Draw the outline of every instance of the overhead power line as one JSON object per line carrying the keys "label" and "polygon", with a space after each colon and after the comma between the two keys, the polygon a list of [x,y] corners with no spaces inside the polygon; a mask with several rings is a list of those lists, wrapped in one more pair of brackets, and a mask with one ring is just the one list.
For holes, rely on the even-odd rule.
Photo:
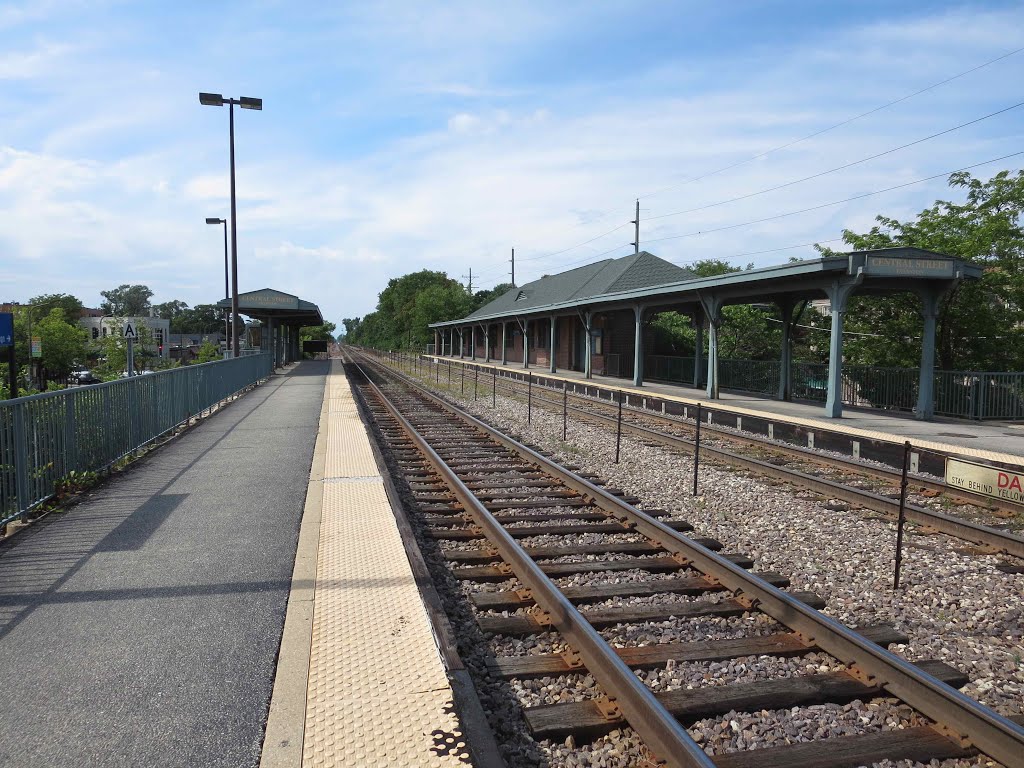
{"label": "overhead power line", "polygon": [[1020,107],[1024,105],[1024,101],[939,132],[867,157],[811,175],[747,194],[680,211],[648,217],[651,219],[658,219],[700,211],[747,199],[828,175],[896,152],[983,121]]}
{"label": "overhead power line", "polygon": [[[839,122],[835,124],[736,162],[679,183],[639,196],[641,198],[649,197],[675,188],[701,180],[764,157],[881,111],[947,84],[1024,51],[1024,46],[992,59],[940,81],[931,84],[921,89]],[[623,224],[578,244],[557,251],[527,258],[520,257],[519,262],[544,259],[563,254],[589,244],[605,237],[629,225]],[[599,214],[605,216],[613,212],[613,208]]]}
{"label": "overhead power line", "polygon": [[632,222],[624,223],[614,228],[583,242],[573,246],[557,251],[527,258],[520,258],[519,262],[532,261],[549,258],[555,256],[568,252],[601,239],[631,224]]}
{"label": "overhead power line", "polygon": [[849,124],[944,85],[1024,51],[1023,47],[1014,50],[919,90],[889,102],[797,139],[785,143],[744,159],[672,185],[639,196],[641,199],[652,196],[696,182],[759,159]]}
{"label": "overhead power line", "polygon": [[[732,254],[721,258],[726,261],[749,256],[766,254],[809,247],[822,244],[842,241],[844,237],[836,237],[838,238],[823,239],[787,246]],[[690,258],[685,262],[673,261],[677,264],[691,262],[695,259]]]}
{"label": "overhead power line", "polygon": [[1023,155],[1024,150],[1006,155],[912,181],[830,202],[766,217],[730,225],[648,240],[648,243],[665,241],[690,237],[738,228],[780,219],[799,214],[817,210],[865,198],[947,176],[953,173],[969,170],[985,165]]}

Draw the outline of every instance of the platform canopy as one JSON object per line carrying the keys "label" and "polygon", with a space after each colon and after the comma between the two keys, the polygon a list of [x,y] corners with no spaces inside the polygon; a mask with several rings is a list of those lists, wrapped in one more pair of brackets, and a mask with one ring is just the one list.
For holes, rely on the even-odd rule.
{"label": "platform canopy", "polygon": [[[238,299],[240,313],[251,317],[279,320],[288,325],[309,326],[322,325],[324,321],[317,305],[301,299],[294,295],[268,288],[239,294]],[[216,305],[223,309],[231,310],[231,299],[222,299]]]}
{"label": "platform canopy", "polygon": [[637,387],[643,384],[645,334],[644,319],[670,309],[692,317],[698,337],[695,366],[703,366],[703,333],[709,333],[706,375],[695,373],[694,381],[706,381],[708,397],[718,397],[718,330],[723,321],[722,307],[732,304],[776,304],[782,316],[783,330],[779,399],[790,399],[791,334],[808,301],[827,300],[831,322],[827,416],[841,416],[843,318],[851,295],[917,294],[921,302],[923,348],[917,414],[920,419],[932,416],[935,328],[939,301],[958,281],[980,279],[982,268],[952,256],[909,246],[854,252],[701,278],[646,251],[617,259],[608,259],[540,279],[508,291],[466,317],[432,324],[438,351],[464,356],[467,343],[473,358],[482,337],[485,357],[490,360],[493,338],[501,336],[501,361],[506,362],[509,350],[526,366],[543,358],[553,373],[557,362],[590,375],[593,356],[624,358]]}
{"label": "platform canopy", "polygon": [[[238,294],[238,312],[259,320],[266,330],[259,335],[259,348],[273,353],[275,369],[279,364],[285,364],[300,358],[299,331],[300,327],[322,325],[324,321],[318,306],[293,295],[269,288]],[[222,299],[216,304],[220,308],[231,312],[231,299]]]}

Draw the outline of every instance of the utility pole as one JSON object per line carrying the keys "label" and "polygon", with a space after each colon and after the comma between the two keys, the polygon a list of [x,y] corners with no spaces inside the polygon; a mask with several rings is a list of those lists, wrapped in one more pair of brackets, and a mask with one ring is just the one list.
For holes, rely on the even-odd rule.
{"label": "utility pole", "polygon": [[[473,292],[472,279],[472,269],[470,266],[468,277],[468,291],[471,296]],[[463,277],[465,278],[468,276],[464,275]]]}
{"label": "utility pole", "polygon": [[636,210],[635,214],[636,218],[629,223],[635,224],[635,241],[631,243],[634,247],[634,253],[639,253],[639,237],[640,215],[639,201],[637,198],[636,203]]}
{"label": "utility pole", "polygon": [[513,288],[517,287],[516,286],[515,279],[515,252],[513,247],[511,250],[511,283]]}

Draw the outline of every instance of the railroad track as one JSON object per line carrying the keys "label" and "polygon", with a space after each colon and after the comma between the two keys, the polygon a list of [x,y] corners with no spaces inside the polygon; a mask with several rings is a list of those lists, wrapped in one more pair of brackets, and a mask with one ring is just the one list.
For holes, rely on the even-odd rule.
{"label": "railroad track", "polygon": [[[890,469],[769,440],[735,431],[702,423],[701,455],[732,467],[791,484],[849,504],[895,518],[899,510],[900,473]],[[483,376],[482,382],[488,389],[495,383],[500,394],[523,401],[529,399],[533,406],[560,413],[565,409],[571,418],[598,424],[612,431],[616,430],[618,403],[569,392],[565,393],[512,378]],[[1024,560],[1024,537],[1014,531],[997,528],[943,512],[921,503],[907,503],[905,511],[907,520],[923,527],[923,531],[949,535],[977,546],[985,551]],[[628,400],[658,400],[633,395],[624,401],[622,409],[622,434],[688,454],[694,451],[695,421],[627,404]],[[910,479],[912,489],[932,497],[943,497],[988,510],[993,508],[995,500],[948,486],[945,482],[913,474]],[[1024,516],[1024,506],[1000,501],[1000,508],[1010,513]],[[864,482],[865,477],[880,482],[896,492],[879,492]],[[756,453],[742,452],[725,447],[724,443],[733,443]],[[839,478],[821,475],[821,467],[840,473]],[[1017,571],[1022,567],[1018,564],[1008,564],[1003,569]],[[477,386],[476,377],[470,377],[469,386]]]}
{"label": "railroad track", "polygon": [[[657,510],[642,511],[628,498],[504,435],[395,372],[365,357],[349,369],[365,403],[416,500],[423,537],[437,544],[455,579],[466,587],[479,629],[492,638],[548,637],[557,632],[558,642],[531,646],[553,652],[499,655],[489,661],[490,681],[516,686],[538,677],[558,681],[589,674],[597,684],[591,695],[527,707],[522,715],[534,739],[574,747],[629,725],[646,745],[652,766],[829,766],[870,764],[885,759],[938,760],[982,753],[1009,766],[1024,766],[1024,729],[958,692],[967,677],[940,661],[908,662],[884,649],[907,639],[886,625],[851,630],[815,610],[825,604],[817,594],[784,592],[789,582],[783,574],[749,572],[754,563],[741,554],[722,554],[716,541],[687,537],[690,525]],[[754,718],[774,710],[895,697],[914,710],[909,728],[872,730],[823,740],[708,756],[684,725],[741,711]],[[650,690],[634,671],[729,660],[750,656],[797,657],[812,654],[828,655],[828,671],[680,690]],[[639,624],[688,623],[738,615],[764,619],[763,630],[750,635],[612,648],[599,630]]]}

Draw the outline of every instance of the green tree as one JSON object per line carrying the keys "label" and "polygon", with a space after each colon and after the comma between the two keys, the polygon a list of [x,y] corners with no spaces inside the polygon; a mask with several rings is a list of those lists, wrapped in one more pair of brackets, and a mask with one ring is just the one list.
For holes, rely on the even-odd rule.
{"label": "green tree", "polygon": [[474,311],[503,295],[515,287],[510,283],[501,283],[491,289],[478,291],[473,294],[472,311]]}
{"label": "green tree", "polygon": [[324,324],[316,326],[304,326],[300,328],[300,341],[315,340],[320,340],[330,342],[334,342],[334,333],[336,329],[336,324],[329,322],[325,322]]}
{"label": "green tree", "polygon": [[222,359],[222,354],[219,348],[209,340],[205,340],[200,347],[198,353],[195,363],[199,364],[203,363],[216,361]]}
{"label": "green tree", "polygon": [[433,331],[427,327],[429,323],[461,317],[475,309],[474,300],[460,283],[449,278],[442,272],[422,270],[389,280],[387,287],[380,293],[376,310],[361,318],[347,318],[343,321],[346,329],[345,338],[348,343],[387,348],[400,348],[423,345],[433,339]]}
{"label": "green tree", "polygon": [[[1024,230],[1021,219],[1024,208],[1024,172],[1001,171],[985,182],[961,171],[948,178],[949,187],[965,192],[963,203],[940,200],[908,222],[881,215],[868,233],[843,232],[844,243],[857,250],[893,247],[916,247],[952,255],[981,266],[984,270],[981,280],[960,282],[941,300],[937,326],[937,368],[951,370],[1021,370],[1024,366]],[[848,362],[914,367],[919,364],[921,343],[920,301],[913,295],[883,298],[853,297],[847,314],[844,350]]]}
{"label": "green tree", "polygon": [[56,306],[49,314],[39,320],[34,326],[33,333],[40,337],[42,349],[42,365],[49,380],[64,381],[77,364],[84,362],[87,354],[87,331],[76,324],[66,323],[64,310]]}
{"label": "green tree", "polygon": [[34,307],[35,317],[41,317],[52,309],[57,307],[61,310],[63,319],[66,323],[74,325],[80,320],[83,303],[73,295],[61,293],[54,294],[43,294],[29,299],[29,304]]}
{"label": "green tree", "polygon": [[189,309],[186,304],[171,320],[171,333],[191,333],[195,334],[210,333],[215,333],[225,328],[224,310],[212,304],[201,304]]}
{"label": "green tree", "polygon": [[170,301],[154,305],[153,309],[156,315],[171,322],[172,329],[174,326],[175,320],[184,313],[189,311],[189,305],[183,301],[177,300]]}
{"label": "green tree", "polygon": [[99,292],[104,298],[101,307],[105,313],[124,317],[147,316],[151,307],[150,300],[154,294],[146,285],[138,285],[122,284],[117,288]]}
{"label": "green tree", "polygon": [[[97,362],[92,371],[100,378],[106,380],[116,379],[127,370],[127,342],[118,331],[107,336],[92,341],[93,354],[97,357]],[[144,369],[157,360],[155,354],[147,350],[153,343],[153,334],[147,326],[140,324],[136,328],[139,338],[134,344],[133,354],[136,371]],[[112,328],[122,328],[123,319],[114,317]]]}
{"label": "green tree", "polygon": [[[768,305],[755,305],[742,304],[723,307],[723,323],[719,331],[719,349],[721,357],[727,359],[772,359],[778,356],[781,343],[781,325],[778,310]],[[693,356],[696,346],[696,333],[689,316],[672,311],[658,313],[649,323],[654,335],[656,353],[675,356]],[[697,277],[713,277],[743,270],[719,259],[702,259],[683,266]],[[704,352],[707,351],[708,335],[704,334]],[[748,264],[744,269],[752,269],[754,265]]]}

